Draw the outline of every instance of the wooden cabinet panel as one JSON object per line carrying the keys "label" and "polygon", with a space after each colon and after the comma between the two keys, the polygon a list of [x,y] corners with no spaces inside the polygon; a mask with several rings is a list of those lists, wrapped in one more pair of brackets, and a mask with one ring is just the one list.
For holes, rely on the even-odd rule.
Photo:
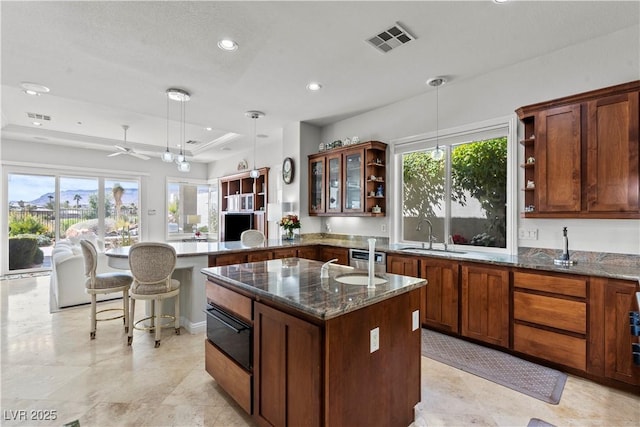
{"label": "wooden cabinet panel", "polygon": [[271,426],[319,426],[322,420],[321,407],[321,344],[320,329],[316,326],[256,302],[255,307],[254,348],[254,416],[260,425]]}
{"label": "wooden cabinet panel", "polygon": [[318,248],[315,246],[310,246],[308,247],[299,247],[297,253],[297,257],[302,258],[314,260],[318,260]]}
{"label": "wooden cabinet panel", "polygon": [[[246,253],[233,253],[231,254],[222,254],[214,256],[214,266],[223,266],[236,264],[247,263],[247,257]],[[210,258],[210,264],[211,262],[211,256]]]}
{"label": "wooden cabinet panel", "polygon": [[605,353],[604,357],[605,365],[605,373],[607,377],[633,384],[640,384],[640,367],[633,365],[631,350],[632,338],[629,328],[629,312],[634,309],[633,301],[639,286],[635,283],[626,281],[609,279],[606,286],[605,295],[605,312],[604,335]]}
{"label": "wooden cabinet panel", "polygon": [[423,258],[421,261],[420,277],[427,279],[428,285],[422,288],[424,297],[421,309],[422,315],[422,323],[434,329],[457,333],[459,332],[458,317],[458,303],[459,292],[458,288],[459,278],[459,264],[455,262],[438,260],[430,258]]}
{"label": "wooden cabinet panel", "polygon": [[536,175],[535,185],[538,201],[538,209],[540,213],[555,212],[579,212],[581,207],[581,109],[579,104],[554,108],[539,112],[536,118]]}
{"label": "wooden cabinet panel", "polygon": [[505,347],[509,347],[509,325],[510,319],[509,306],[509,275],[507,269],[495,267],[486,267],[462,265],[461,308],[461,331],[462,335],[482,341]]}
{"label": "wooden cabinet panel", "polygon": [[584,298],[587,296],[587,283],[585,278],[562,275],[565,277],[549,274],[518,272],[513,273],[514,288],[520,288],[552,293],[562,295]]}
{"label": "wooden cabinet panel", "polygon": [[274,258],[272,252],[267,250],[263,250],[265,251],[252,251],[247,253],[247,262],[256,262],[270,260]]}
{"label": "wooden cabinet panel", "polygon": [[514,350],[530,355],[582,370],[586,370],[586,339],[576,337],[536,328],[520,324],[514,324]]}
{"label": "wooden cabinet panel", "polygon": [[274,249],[272,253],[272,259],[293,258],[297,257],[297,249],[294,247],[290,248]]}
{"label": "wooden cabinet panel", "polygon": [[415,258],[397,255],[389,254],[387,256],[387,272],[394,274],[404,275],[414,277],[419,277],[419,258]]}
{"label": "wooden cabinet panel", "polygon": [[582,302],[531,294],[520,292],[514,292],[514,319],[524,321],[581,334],[586,334],[586,303]]}
{"label": "wooden cabinet panel", "polygon": [[325,262],[334,259],[338,259],[337,264],[345,265],[349,265],[348,254],[348,249],[344,248],[338,248],[326,246],[322,246],[320,250],[321,256],[320,262],[321,261]]}
{"label": "wooden cabinet panel", "polygon": [[251,322],[253,318],[252,303],[251,299],[216,283],[207,280],[205,289],[207,301],[212,303],[243,318],[248,321]]}
{"label": "wooden cabinet panel", "polygon": [[588,181],[588,211],[593,212],[639,212],[639,152],[638,133],[639,121],[638,92],[630,93],[593,100],[588,103],[588,138],[587,159]]}
{"label": "wooden cabinet panel", "polygon": [[251,374],[243,369],[215,347],[212,343],[205,339],[205,369],[216,381],[248,414],[252,414],[252,404],[251,385],[252,381]]}

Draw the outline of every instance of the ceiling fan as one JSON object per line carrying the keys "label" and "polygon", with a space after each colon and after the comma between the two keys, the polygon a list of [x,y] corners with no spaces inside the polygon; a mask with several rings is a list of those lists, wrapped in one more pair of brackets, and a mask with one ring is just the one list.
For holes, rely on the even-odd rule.
{"label": "ceiling fan", "polygon": [[122,125],[124,132],[124,145],[114,145],[115,149],[120,150],[110,154],[109,153],[108,157],[112,157],[120,155],[128,155],[144,160],[148,160],[151,158],[148,156],[143,154],[137,153],[131,148],[127,147],[127,141],[126,134],[129,127],[128,125]]}

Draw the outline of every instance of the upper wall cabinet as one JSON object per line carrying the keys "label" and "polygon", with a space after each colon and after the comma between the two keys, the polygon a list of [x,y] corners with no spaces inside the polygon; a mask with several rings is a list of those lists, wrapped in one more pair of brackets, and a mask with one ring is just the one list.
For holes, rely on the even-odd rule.
{"label": "upper wall cabinet", "polygon": [[371,141],[314,154],[309,156],[309,216],[384,216],[386,211],[386,153],[387,145],[377,141]]}
{"label": "upper wall cabinet", "polygon": [[524,148],[524,165],[523,189],[525,193],[524,217],[591,218],[640,218],[640,182],[639,178],[640,162],[639,152],[640,94],[640,80],[624,84],[519,108],[517,113],[524,126],[524,138],[520,141]]}

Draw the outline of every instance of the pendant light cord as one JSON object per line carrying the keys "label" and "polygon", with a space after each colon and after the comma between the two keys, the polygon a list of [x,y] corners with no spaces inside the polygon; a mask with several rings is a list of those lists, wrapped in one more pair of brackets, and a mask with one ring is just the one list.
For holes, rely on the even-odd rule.
{"label": "pendant light cord", "polygon": [[256,170],[256,140],[257,124],[256,126],[257,117],[254,117],[254,144],[253,166],[253,170]]}

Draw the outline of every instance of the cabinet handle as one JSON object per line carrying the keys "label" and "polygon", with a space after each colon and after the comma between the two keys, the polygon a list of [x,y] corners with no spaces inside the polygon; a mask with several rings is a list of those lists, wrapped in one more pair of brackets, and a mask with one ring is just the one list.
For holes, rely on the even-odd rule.
{"label": "cabinet handle", "polygon": [[205,310],[208,315],[214,318],[229,328],[233,330],[237,333],[241,333],[244,329],[245,330],[250,328],[241,328],[239,329],[235,327],[223,319],[217,316],[210,310]]}

